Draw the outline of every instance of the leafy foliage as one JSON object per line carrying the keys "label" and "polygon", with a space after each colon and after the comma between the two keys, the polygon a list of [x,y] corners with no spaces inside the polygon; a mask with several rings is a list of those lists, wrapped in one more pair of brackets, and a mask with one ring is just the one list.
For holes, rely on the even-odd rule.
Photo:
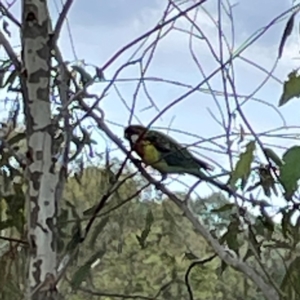
{"label": "leafy foliage", "polygon": [[282,95],[279,101],[279,106],[282,106],[288,102],[293,98],[295,97],[299,98],[300,96],[300,77],[298,74],[297,76],[297,71],[292,71],[288,76],[288,80],[284,82],[283,91]]}
{"label": "leafy foliage", "polygon": [[[184,276],[191,261],[211,255],[211,248],[193,229],[191,225],[178,208],[167,199],[159,201],[141,201],[138,195],[129,201],[125,201],[143,185],[143,179],[128,179],[110,199],[97,219],[86,242],[81,245],[68,271],[73,292],[70,296],[71,300],[83,299],[87,296],[81,293],[81,287],[100,289],[105,295],[116,294],[153,296],[161,290],[159,299],[188,299]],[[110,177],[102,167],[90,167],[83,169],[80,185],[74,177],[70,177],[64,193],[64,205],[59,222],[60,236],[63,245],[60,249],[60,253],[78,246],[78,240],[74,242],[74,235],[79,228],[84,228],[90,217],[83,214],[86,209],[95,205],[108,190]],[[192,209],[204,222],[224,245],[243,256],[245,260],[254,260],[252,247],[247,246],[249,242],[245,237],[240,221],[236,214],[236,205],[228,202],[221,194],[213,194],[210,198],[194,199],[190,204]],[[206,265],[193,268],[189,277],[195,299],[215,299],[216,295],[233,299],[253,299],[254,294],[257,300],[261,297],[251,282],[247,281],[244,285],[240,285],[240,276],[225,264],[216,259]],[[287,255],[298,238],[294,235],[294,241],[290,243],[280,237],[275,225],[266,216],[256,220],[252,228],[254,235],[250,240],[259,255],[265,256],[266,268],[275,274],[279,284],[285,273],[284,268],[278,269],[281,259],[276,253],[281,248],[286,250],[280,255]],[[288,239],[294,231],[290,220],[292,215],[281,225],[285,228],[284,235]],[[272,245],[272,258],[262,249],[263,241]],[[26,252],[19,252],[14,263],[20,264]],[[60,289],[65,293],[69,293],[70,287],[65,281]],[[9,295],[7,290],[2,290],[3,295]],[[278,243],[270,238],[276,236]],[[255,217],[250,215],[250,220],[254,221]],[[257,239],[260,235],[266,240]],[[105,296],[108,300],[114,297]],[[14,213],[19,211],[15,208]]]}
{"label": "leafy foliage", "polygon": [[[155,295],[166,283],[168,287],[160,293],[160,299],[187,299],[187,291],[184,279],[185,274],[190,262],[201,257],[208,257],[211,253],[210,248],[200,236],[196,233],[177,207],[164,198],[161,202],[151,201],[141,201],[137,198],[125,203],[116,210],[109,210],[122,200],[116,195],[105,207],[92,231],[88,242],[82,245],[78,258],[92,257],[78,267],[73,266],[71,270],[73,287],[77,290],[71,299],[78,299],[76,295],[81,295],[80,286],[89,287],[98,287],[106,295],[117,293],[127,295],[139,295],[148,296]],[[196,299],[215,299],[215,295],[227,296],[231,299],[252,299],[253,295],[260,299],[260,295],[255,289],[251,282],[247,281],[246,286],[240,285],[240,276],[234,271],[228,268],[217,259],[202,267],[195,267],[190,273],[190,281]],[[225,198],[217,193],[206,199],[199,199],[191,202],[191,206],[195,213],[213,230],[217,228],[220,240],[234,251],[246,254],[247,250],[247,244],[243,237],[238,219],[232,217],[235,213],[235,205],[227,202]],[[98,201],[106,185],[100,182],[105,178],[100,178],[102,173],[101,169],[89,168],[83,172],[81,187],[71,178],[64,195],[72,201],[79,199],[87,199],[92,203]],[[137,181],[134,183],[137,188],[133,188],[133,181],[129,181],[120,194],[125,198],[129,196],[129,186],[133,193],[142,184]],[[96,266],[92,266],[98,250],[105,247],[106,251]],[[86,207],[87,203],[79,201],[76,208]],[[270,269],[277,274],[278,270],[272,268],[272,263]],[[82,220],[82,227],[86,222],[86,216]],[[266,230],[264,224],[260,223],[261,229]],[[103,187],[95,190],[92,185]],[[222,268],[223,276],[217,271]],[[107,295],[105,299],[114,299]],[[75,190],[80,196],[76,198]],[[88,199],[83,193],[87,191]],[[254,226],[255,234],[259,233]],[[183,259],[191,256],[191,260]],[[244,259],[252,259],[249,255]],[[63,289],[67,289],[65,283]]]}
{"label": "leafy foliage", "polygon": [[240,178],[242,182],[241,185],[242,189],[245,187],[251,171],[251,164],[253,160],[254,157],[255,143],[254,141],[250,141],[246,146],[246,148],[245,152],[241,154],[234,170],[230,178],[230,184],[231,186],[235,186],[235,185]]}
{"label": "leafy foliage", "polygon": [[298,146],[294,146],[286,151],[283,157],[284,164],[281,166],[280,171],[280,178],[286,193],[286,198],[290,199],[293,194],[296,190],[298,186],[297,183],[300,178],[300,147]]}
{"label": "leafy foliage", "polygon": [[295,300],[299,298],[300,291],[299,286],[297,282],[300,276],[299,272],[300,270],[300,257],[296,257],[290,264],[282,281],[281,285],[281,289],[287,299],[293,299]]}

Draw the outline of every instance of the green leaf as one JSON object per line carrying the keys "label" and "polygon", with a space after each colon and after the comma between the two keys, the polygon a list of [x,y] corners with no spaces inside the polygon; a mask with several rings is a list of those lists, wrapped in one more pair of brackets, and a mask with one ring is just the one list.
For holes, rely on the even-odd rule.
{"label": "green leaf", "polygon": [[74,274],[71,280],[71,286],[76,290],[87,277],[90,273],[91,267],[94,262],[98,259],[101,259],[104,255],[106,251],[105,246],[104,248],[100,250],[96,253],[91,256],[85,263],[85,264],[80,267]]}
{"label": "green leaf", "polygon": [[13,70],[9,75],[5,82],[2,82],[4,83],[0,86],[4,88],[5,87],[8,85],[10,86],[7,88],[12,88],[12,86],[14,83],[18,75],[18,74],[17,70]]}
{"label": "green leaf", "polygon": [[237,239],[237,234],[228,234],[226,238],[227,243],[229,248],[233,250],[238,254],[239,246]]}
{"label": "green leaf", "polygon": [[146,227],[151,227],[151,225],[152,225],[154,221],[154,217],[151,209],[149,209],[146,216]]}
{"label": "green leaf", "polygon": [[254,226],[253,224],[253,229],[254,229],[256,234],[265,237],[266,239],[270,239],[271,238],[274,231],[275,227],[274,223],[270,217],[266,215],[261,215],[263,216],[258,216],[256,220]]}
{"label": "green leaf", "polygon": [[221,266],[216,269],[216,272],[217,276],[221,276],[227,268],[228,266],[222,259],[221,264]]}
{"label": "green leaf", "polygon": [[284,163],[280,168],[280,180],[285,190],[287,199],[290,199],[296,190],[298,185],[297,184],[297,183],[300,178],[300,146],[293,146],[284,153],[283,158]]}
{"label": "green leaf", "polygon": [[282,215],[283,215],[281,223],[281,227],[282,233],[284,237],[284,238],[288,238],[288,234],[291,234],[292,229],[291,220],[292,217],[295,212],[296,211],[290,210],[288,211],[282,211]]}
{"label": "green leaf", "polygon": [[67,206],[71,208],[72,216],[75,218],[73,219],[80,220],[81,220],[80,216],[77,211],[76,208],[76,206],[69,201],[67,200],[65,201],[66,205]]}
{"label": "green leaf", "polygon": [[253,256],[254,256],[254,255],[253,251],[249,248],[248,248],[246,253],[244,257],[243,258],[244,262],[245,261],[249,258]]}
{"label": "green leaf", "polygon": [[91,236],[90,243],[90,247],[93,249],[95,245],[96,240],[99,235],[103,230],[107,224],[109,220],[109,216],[102,218],[100,222],[95,226],[94,225],[94,230]]}
{"label": "green leaf", "polygon": [[80,74],[80,81],[82,82],[83,86],[84,86],[90,82],[92,81],[93,77],[81,67],[76,65],[74,65],[73,64],[72,69]]}
{"label": "green leaf", "polygon": [[62,253],[62,252],[64,249],[65,245],[64,240],[60,237],[62,236],[58,236],[57,240],[57,244],[56,248],[57,246],[57,251],[58,253]]}
{"label": "green leaf", "polygon": [[82,137],[75,136],[73,135],[71,140],[74,145],[76,148],[75,152],[70,159],[70,161],[74,160],[82,151],[85,145],[90,145],[90,135],[86,130],[81,127],[80,127],[82,135]]}
{"label": "green leaf", "polygon": [[67,251],[71,251],[72,252],[77,249],[77,247],[82,241],[81,229],[80,224],[75,224],[72,230],[73,231],[73,235],[69,243],[67,244],[66,249]]}
{"label": "green leaf", "polygon": [[232,209],[232,208],[236,205],[232,203],[228,203],[218,208],[214,209],[211,210],[211,213],[218,213],[227,211]]}
{"label": "green leaf", "polygon": [[290,17],[285,27],[283,35],[281,39],[278,53],[278,57],[279,59],[282,55],[283,49],[288,37],[291,35],[294,25],[294,20],[295,16],[298,12],[300,10],[296,10]]}
{"label": "green leaf", "polygon": [[265,155],[279,167],[283,165],[283,161],[282,160],[272,149],[268,148],[264,148]]}
{"label": "green leaf", "polygon": [[25,140],[26,138],[26,133],[24,132],[20,133],[18,133],[9,139],[8,138],[7,143],[11,146],[15,146],[13,145],[18,144],[21,140]]}
{"label": "green leaf", "polygon": [[192,260],[197,260],[200,258],[197,256],[192,252],[185,252],[184,255],[183,259]]}
{"label": "green leaf", "polygon": [[83,212],[84,217],[85,216],[89,216],[94,214],[95,212],[95,208],[96,210],[97,205],[93,205],[93,206],[89,208],[84,211]]}
{"label": "green leaf", "polygon": [[224,244],[224,242],[226,242],[228,247],[234,251],[238,254],[239,246],[238,239],[237,239],[239,232],[239,221],[237,220],[233,220],[229,225],[226,233],[219,239],[220,243],[220,244]]}
{"label": "green leaf", "polygon": [[288,80],[284,82],[283,92],[281,97],[279,101],[279,106],[283,106],[285,104],[290,100],[295,97],[299,98],[300,96],[300,75],[297,75],[297,71],[292,71],[288,76]]}
{"label": "green leaf", "polygon": [[4,198],[6,202],[8,207],[7,210],[7,214],[8,216],[12,216],[14,219],[15,213],[16,215],[19,211],[23,211],[25,206],[25,196],[22,190],[19,190],[18,193],[10,195],[5,196],[2,198]]}
{"label": "green leaf", "polygon": [[151,209],[149,209],[146,216],[146,222],[145,227],[142,232],[140,236],[136,235],[136,237],[142,249],[144,249],[146,246],[146,240],[151,230],[151,227],[154,221],[154,217],[152,212]]}
{"label": "green leaf", "polygon": [[24,209],[25,201],[25,197],[23,192],[20,188],[20,190],[14,194],[3,196],[3,198],[5,201],[7,205],[6,209],[6,213],[8,220],[0,224],[0,230],[4,229],[5,226],[10,227],[14,226],[20,233],[23,233],[25,222]]}
{"label": "green leaf", "polygon": [[66,223],[68,219],[68,210],[63,208],[60,209],[60,214],[58,218],[58,224],[60,225],[62,223]]}
{"label": "green leaf", "polygon": [[5,283],[5,289],[6,293],[5,293],[8,298],[4,297],[4,298],[9,299],[18,299],[22,298],[22,294],[23,294],[18,285],[17,282],[10,280],[6,280]]}
{"label": "green leaf", "polygon": [[[254,254],[255,252],[261,259],[261,244],[263,243],[258,242],[256,234],[253,232],[252,227],[250,231],[249,229],[248,238],[248,243],[251,244],[252,247],[251,248],[249,244],[249,249],[247,250],[251,250]],[[248,255],[249,255],[251,256],[252,255],[248,253]],[[247,252],[246,254],[245,258],[247,256]]]}
{"label": "green leaf", "polygon": [[13,222],[14,227],[22,234],[24,231],[24,226],[26,222],[25,221],[24,213],[19,211],[18,213],[14,215]]}
{"label": "green leaf", "polygon": [[8,228],[12,228],[14,225],[14,221],[12,219],[8,219],[10,220],[7,220],[0,222],[0,230],[3,230]]}
{"label": "green leaf", "polygon": [[87,264],[82,266],[76,271],[71,280],[71,286],[75,289],[77,289],[81,284],[87,277],[89,275],[90,271],[91,264]]}
{"label": "green leaf", "polygon": [[238,180],[241,179],[243,180],[242,190],[244,186],[245,186],[251,171],[251,164],[253,160],[254,156],[255,145],[255,141],[250,141],[246,146],[246,151],[240,155],[240,157],[236,165],[235,169],[232,173],[229,182],[232,187],[234,187]]}
{"label": "green leaf", "polygon": [[259,169],[259,175],[260,181],[258,182],[259,184],[262,188],[266,196],[269,197],[271,196],[271,191],[273,191],[276,196],[278,194],[277,191],[275,184],[276,182],[274,177],[272,173],[272,169],[273,167],[268,166],[270,165],[262,165]]}

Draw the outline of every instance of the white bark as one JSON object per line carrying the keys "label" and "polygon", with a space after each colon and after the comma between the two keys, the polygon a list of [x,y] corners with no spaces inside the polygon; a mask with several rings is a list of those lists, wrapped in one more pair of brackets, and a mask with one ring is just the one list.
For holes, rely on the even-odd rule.
{"label": "white bark", "polygon": [[26,172],[29,186],[27,196],[29,214],[28,219],[28,237],[30,245],[29,280],[29,299],[55,299],[51,289],[56,277],[57,258],[56,249],[56,232],[57,206],[56,191],[59,180],[59,173],[55,173],[52,158],[51,147],[53,140],[51,121],[50,99],[49,95],[51,54],[50,53],[50,38],[48,30],[49,18],[48,14],[47,1],[33,0],[23,0],[23,7],[22,54],[26,91],[24,91],[24,100],[28,148],[28,163]]}

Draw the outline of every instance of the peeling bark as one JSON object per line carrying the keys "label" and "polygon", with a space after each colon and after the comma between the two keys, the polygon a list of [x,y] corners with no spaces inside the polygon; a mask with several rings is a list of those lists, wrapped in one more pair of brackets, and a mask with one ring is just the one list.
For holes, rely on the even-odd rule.
{"label": "peeling bark", "polygon": [[29,281],[28,299],[55,299],[55,284],[57,260],[56,243],[57,200],[55,196],[59,178],[59,173],[54,173],[52,154],[53,132],[52,128],[50,104],[50,90],[51,38],[48,31],[49,17],[46,0],[23,0],[22,22],[23,26],[22,35],[22,56],[27,98],[24,96],[24,103],[28,148],[28,163],[26,173],[28,181],[27,201],[29,214],[28,219],[28,237],[30,246]]}

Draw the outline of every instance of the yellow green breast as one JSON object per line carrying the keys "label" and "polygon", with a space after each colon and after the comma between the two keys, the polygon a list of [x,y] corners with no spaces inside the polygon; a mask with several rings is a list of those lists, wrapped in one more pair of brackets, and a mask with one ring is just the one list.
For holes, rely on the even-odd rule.
{"label": "yellow green breast", "polygon": [[157,150],[152,144],[148,143],[144,143],[143,148],[144,155],[144,159],[145,163],[152,165],[160,160],[160,154]]}
{"label": "yellow green breast", "polygon": [[163,171],[166,167],[166,165],[165,161],[161,159],[161,153],[150,143],[144,143],[143,146],[143,153],[144,151],[143,159],[145,163],[149,165],[158,170],[159,170]]}

